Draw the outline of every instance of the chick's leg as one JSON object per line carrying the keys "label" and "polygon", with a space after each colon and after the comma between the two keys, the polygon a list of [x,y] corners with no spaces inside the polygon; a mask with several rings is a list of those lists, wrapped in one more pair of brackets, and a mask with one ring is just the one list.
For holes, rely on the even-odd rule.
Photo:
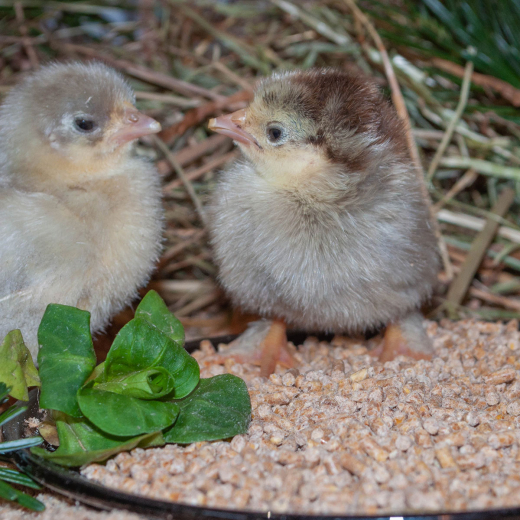
{"label": "chick's leg", "polygon": [[294,367],[294,359],[287,347],[286,324],[281,320],[262,320],[250,324],[247,330],[234,341],[230,344],[230,348],[220,354],[226,357],[231,357],[240,362],[247,362],[261,366],[261,375],[266,377],[273,373],[277,363],[287,367]]}
{"label": "chick's leg", "polygon": [[387,327],[385,332],[379,359],[382,362],[390,361],[401,355],[407,356],[416,359],[431,359],[434,353],[432,344],[424,329],[422,313],[415,311],[395,322],[390,323]]}

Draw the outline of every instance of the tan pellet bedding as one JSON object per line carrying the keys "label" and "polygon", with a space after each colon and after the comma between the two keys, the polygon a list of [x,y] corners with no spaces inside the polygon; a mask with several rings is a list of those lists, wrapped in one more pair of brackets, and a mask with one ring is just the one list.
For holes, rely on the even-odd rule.
{"label": "tan pellet bedding", "polygon": [[40,493],[32,493],[36,498],[44,503],[46,508],[43,512],[38,512],[30,511],[11,502],[4,501],[0,499],[0,519],[3,520],[147,520],[146,518],[126,511],[114,510],[108,512],[95,510],[87,506],[83,506],[78,503],[61,496],[55,495],[47,490]]}
{"label": "tan pellet bedding", "polygon": [[466,510],[520,505],[520,338],[517,321],[504,324],[470,321],[429,323],[428,332],[434,341],[436,356],[432,361],[414,361],[402,357],[382,365],[370,357],[365,343],[338,339],[329,345],[308,339],[296,355],[300,363],[299,370],[279,371],[268,380],[258,377],[258,368],[234,363],[216,364],[218,357],[208,341],[195,354],[205,377],[228,371],[244,378],[249,386],[254,416],[247,435],[235,437],[231,442],[200,443],[184,447],[175,445],[120,454],[105,465],[94,464],[82,470],[84,475],[105,485],[138,494],[200,506],[314,514],[351,514],[394,513],[424,510]]}

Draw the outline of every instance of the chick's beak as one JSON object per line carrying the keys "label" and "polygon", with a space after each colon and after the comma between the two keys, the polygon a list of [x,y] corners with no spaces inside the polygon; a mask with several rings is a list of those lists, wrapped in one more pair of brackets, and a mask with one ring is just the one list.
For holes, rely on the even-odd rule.
{"label": "chick's beak", "polygon": [[122,145],[145,135],[153,134],[158,132],[162,129],[160,123],[150,117],[143,114],[132,107],[133,108],[125,108],[123,115],[117,122],[115,125],[115,129],[110,138],[111,142],[117,145]]}
{"label": "chick's beak", "polygon": [[253,144],[260,148],[261,148],[256,139],[249,133],[242,129],[246,120],[246,111],[244,108],[233,113],[210,119],[208,125],[209,129],[216,132],[230,137],[236,141],[245,144]]}

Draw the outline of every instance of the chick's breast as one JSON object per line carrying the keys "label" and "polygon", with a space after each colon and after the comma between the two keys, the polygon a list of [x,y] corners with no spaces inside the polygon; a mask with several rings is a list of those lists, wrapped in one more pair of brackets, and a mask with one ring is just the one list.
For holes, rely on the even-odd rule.
{"label": "chick's breast", "polygon": [[26,193],[6,188],[0,195],[0,235],[2,239],[0,250],[0,314],[0,338],[16,327],[21,329],[28,346],[35,354],[39,321],[48,303],[59,303],[79,307],[91,311],[91,328],[95,331],[105,326],[109,318],[136,296],[136,289],[146,282],[152,270],[160,249],[162,228],[162,214],[158,182],[153,168],[138,160],[128,160],[124,174],[103,182],[103,190],[89,189],[87,184],[80,190],[58,196],[42,193]]}
{"label": "chick's breast", "polygon": [[223,173],[213,198],[212,213],[212,240],[216,260],[220,268],[220,280],[237,305],[246,310],[266,316],[284,317],[290,325],[309,330],[356,331],[368,329],[398,318],[419,305],[430,295],[438,267],[436,248],[426,213],[411,178],[412,193],[403,193],[383,196],[377,203],[351,210],[329,211],[303,206],[290,192],[274,189],[256,174],[252,165],[241,161]]}

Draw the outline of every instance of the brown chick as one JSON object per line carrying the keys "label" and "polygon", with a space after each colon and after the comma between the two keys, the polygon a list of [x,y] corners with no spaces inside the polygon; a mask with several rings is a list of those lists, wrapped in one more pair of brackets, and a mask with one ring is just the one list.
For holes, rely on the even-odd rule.
{"label": "brown chick", "polygon": [[272,371],[282,351],[285,323],[303,330],[356,334],[388,326],[380,360],[388,360],[402,353],[416,358],[431,357],[432,348],[423,328],[419,307],[429,298],[437,278],[439,263],[435,237],[430,227],[428,212],[407,149],[403,127],[392,108],[369,80],[354,73],[325,69],[277,74],[261,82],[249,108],[210,121],[210,129],[234,138],[244,155],[221,174],[210,208],[212,242],[221,282],[235,304],[246,311],[277,319],[264,339],[260,359],[264,375]]}
{"label": "brown chick", "polygon": [[20,328],[32,355],[38,351],[37,328],[48,303],[68,304],[90,311],[92,332],[103,328],[113,314],[119,311],[137,295],[137,289],[147,282],[159,254],[162,230],[162,213],[158,174],[152,165],[132,155],[132,140],[161,130],[158,122],[136,110],[134,94],[122,76],[100,63],[68,63],[48,65],[29,76],[9,93],[0,109],[0,340],[12,329]]}

